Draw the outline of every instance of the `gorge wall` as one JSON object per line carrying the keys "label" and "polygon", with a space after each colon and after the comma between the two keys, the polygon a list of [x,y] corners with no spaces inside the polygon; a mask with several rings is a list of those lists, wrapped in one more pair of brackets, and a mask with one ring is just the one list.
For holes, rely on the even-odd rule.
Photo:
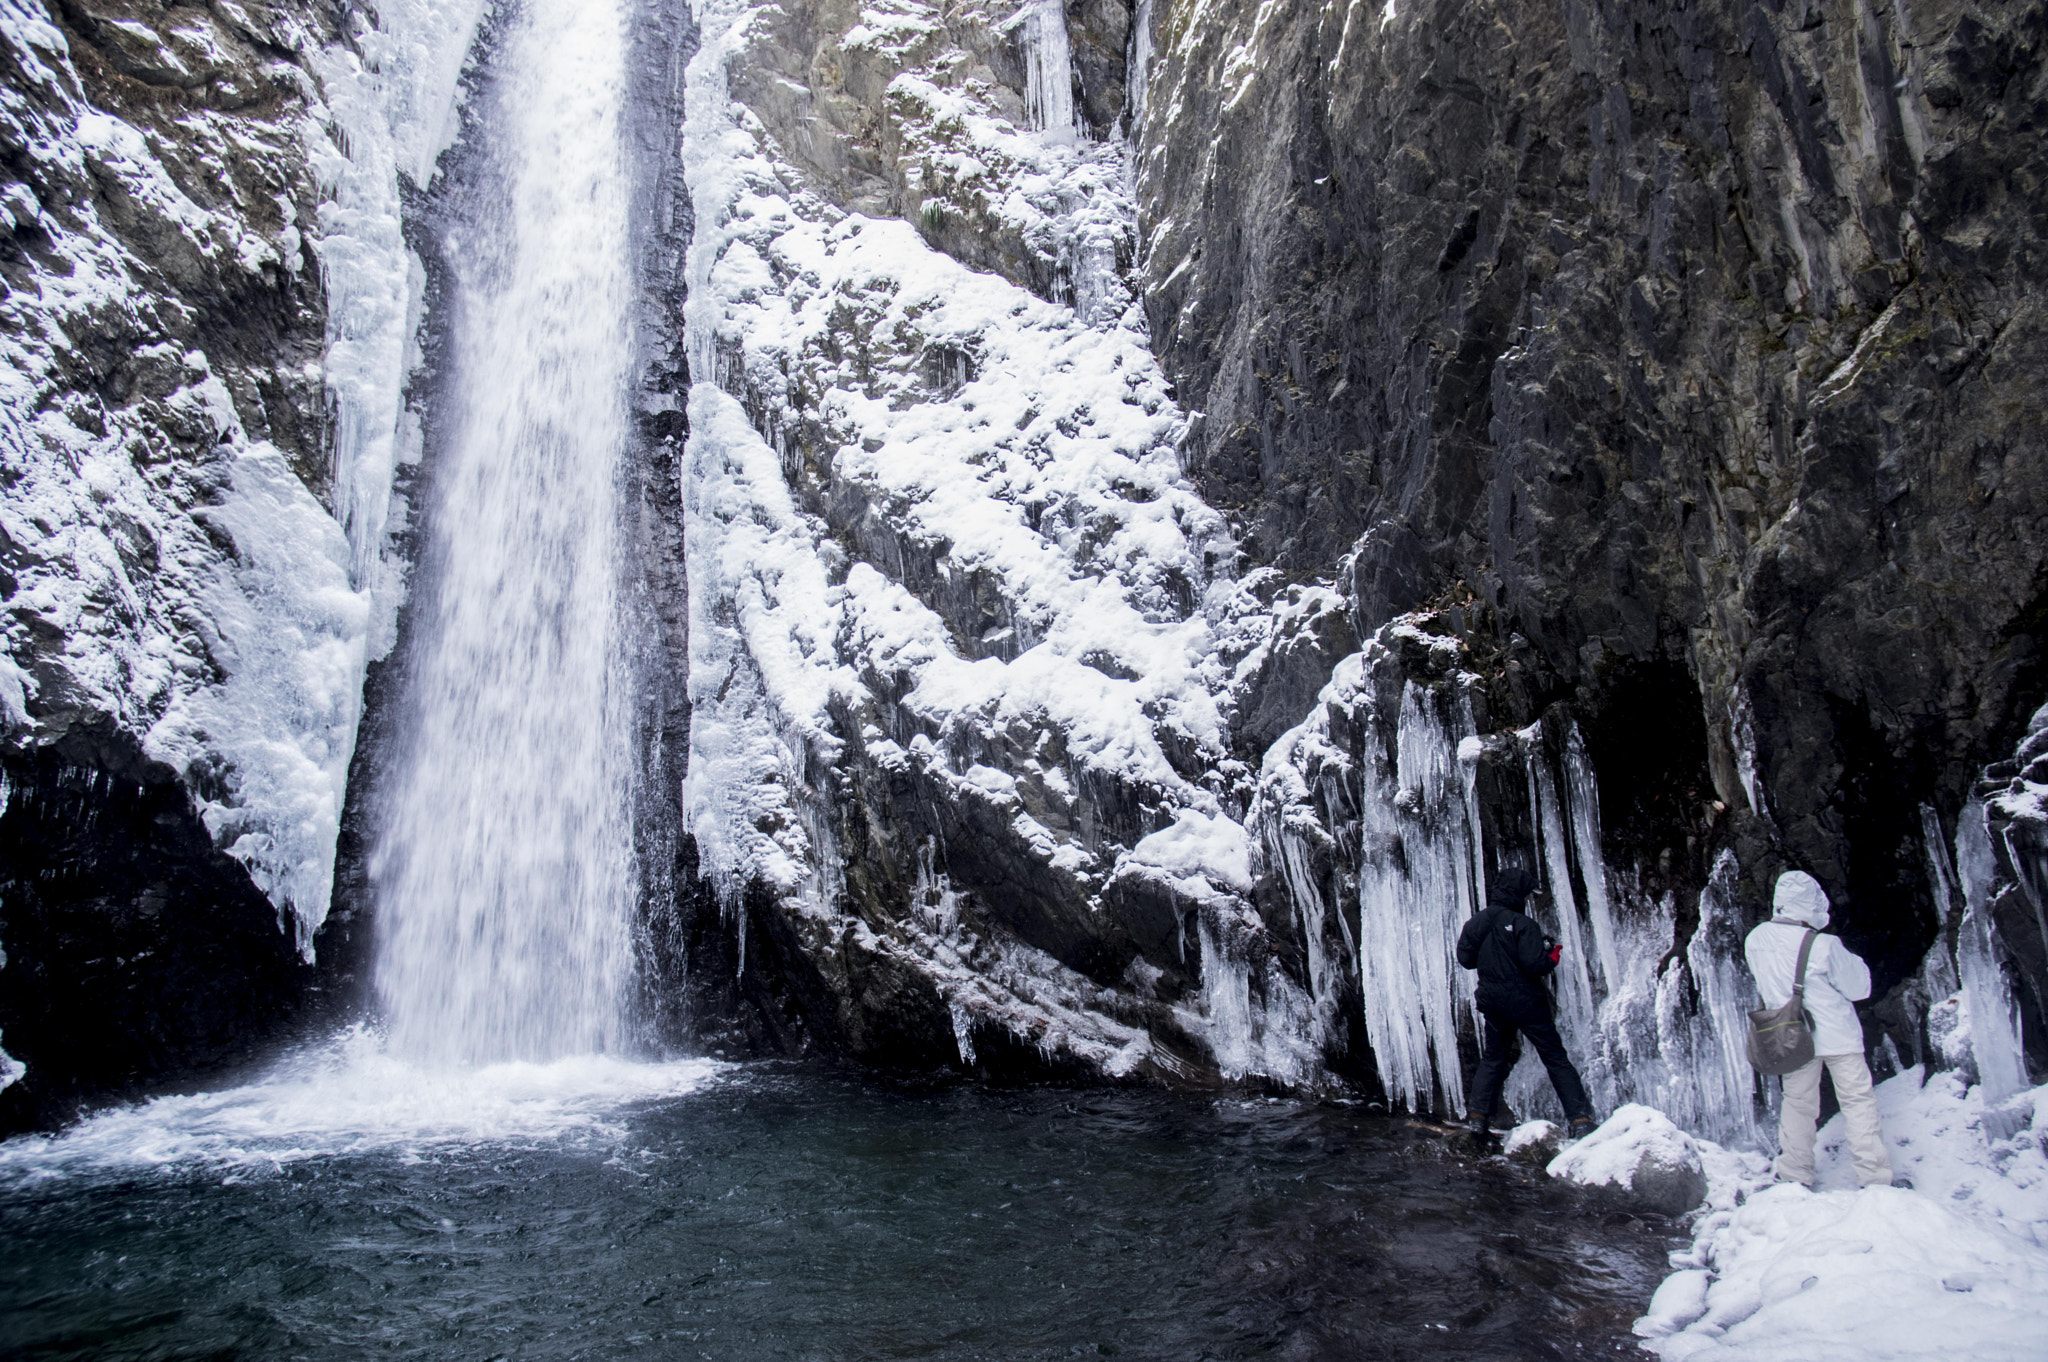
{"label": "gorge wall", "polygon": [[[1458,1111],[1474,1015],[1448,942],[1503,864],[1539,872],[1570,955],[1559,1006],[1602,1104],[1638,1097],[1722,1139],[1754,1133],[1738,940],[1784,867],[1816,873],[1879,979],[1870,1035],[1881,1065],[1926,1060],[2026,1078],[2010,1034],[2048,1060],[2043,608],[2048,542],[2041,457],[2044,8],[1977,3],[1523,4],[706,0],[643,6],[633,41],[639,275],[629,573],[640,616],[640,1008],[651,1038],[732,1055],[822,1050],[884,1065],[999,1075],[1338,1088]],[[0,1125],[53,1121],[82,1100],[184,1080],[241,1057],[328,993],[356,1006],[376,912],[362,872],[390,666],[402,666],[415,485],[436,466],[436,237],[460,219],[463,62],[492,32],[481,3],[414,0],[359,6],[6,1],[5,487],[0,1046]],[[1519,1110],[1548,1101],[1532,1068],[1509,1089]]]}
{"label": "gorge wall", "polygon": [[[1354,5],[1215,5],[706,6],[698,129],[695,435],[777,543],[725,584],[693,552],[695,645],[693,696],[747,716],[698,755],[744,762],[758,789],[742,810],[692,803],[699,838],[762,968],[835,1044],[882,1058],[1312,1083],[1350,1078],[1456,1108],[1470,992],[1444,958],[1457,923],[1504,860],[1531,861],[1579,920],[1556,928],[1585,950],[1568,1029],[1612,1093],[1679,1103],[1672,1072],[1741,1090],[1698,1119],[1740,1134],[1749,1082],[1735,1043],[1747,992],[1734,954],[1782,868],[1818,874],[1880,982],[1871,1035],[1886,1062],[1944,1058],[1926,1015],[1951,984],[1964,901],[1952,851],[2048,691],[2039,653],[2044,509],[2028,412],[2043,358],[2037,303],[2041,11],[2022,7]],[[2042,935],[2025,834],[1989,838],[1996,869],[1979,896],[2040,1054]],[[1083,376],[1049,386],[1017,362],[1018,333],[1062,363],[1031,311],[1046,302],[1115,343],[1143,328],[1114,406]],[[1100,549],[1165,514],[1174,531],[1104,557]],[[1066,101],[1048,124],[1044,62],[1067,67]],[[966,307],[991,274],[1028,299]],[[1043,693],[1023,673],[1080,664]]]}
{"label": "gorge wall", "polygon": [[31,1076],[0,1091],[0,1126],[56,1119],[81,1100],[228,1063],[293,1007],[304,981],[294,915],[324,909],[333,832],[320,826],[320,801],[337,803],[352,729],[366,609],[349,586],[346,540],[318,501],[332,492],[331,417],[321,388],[328,305],[309,240],[323,195],[303,131],[320,97],[315,58],[337,36],[332,15],[253,8],[10,4],[0,11],[6,224],[0,255],[6,386],[0,418],[1,776],[6,801],[0,820],[0,1041]]}

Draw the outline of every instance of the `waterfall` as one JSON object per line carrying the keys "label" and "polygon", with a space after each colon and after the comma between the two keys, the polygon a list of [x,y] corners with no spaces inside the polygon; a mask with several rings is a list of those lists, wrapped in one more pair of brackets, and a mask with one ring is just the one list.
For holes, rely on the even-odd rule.
{"label": "waterfall", "polygon": [[619,610],[621,466],[627,443],[633,289],[629,232],[629,180],[619,120],[626,75],[624,21],[615,3],[531,0],[511,18],[492,61],[488,202],[445,242],[451,276],[451,340],[427,529],[393,747],[369,868],[380,933],[374,981],[394,1053],[439,1064],[549,1058],[621,1048],[636,886],[630,813],[634,772],[631,684]]}

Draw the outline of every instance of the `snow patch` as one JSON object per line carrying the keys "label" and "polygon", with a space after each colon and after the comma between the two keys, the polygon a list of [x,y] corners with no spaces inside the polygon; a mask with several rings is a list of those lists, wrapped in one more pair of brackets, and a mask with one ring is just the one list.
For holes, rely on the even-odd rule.
{"label": "snow patch", "polygon": [[1893,1168],[1910,1176],[1915,1189],[1857,1189],[1839,1114],[1819,1134],[1819,1192],[1772,1182],[1767,1160],[1700,1142],[1711,1191],[1691,1249],[1672,1255],[1675,1268],[1634,1327],[1649,1351],[1664,1359],[1785,1360],[1832,1356],[1882,1360],[1948,1356],[2037,1360],[2048,1335],[2048,1168],[2038,1116],[2048,1104],[2048,1088],[2035,1088],[2008,1101],[2022,1128],[2008,1139],[1998,1136],[1983,1090],[1948,1072],[1925,1080],[1917,1065],[1877,1086],[1877,1099]]}
{"label": "snow patch", "polygon": [[1172,825],[1142,839],[1126,854],[1130,863],[1162,869],[1177,879],[1201,878],[1247,896],[1253,889],[1249,837],[1242,825],[1223,816],[1192,809],[1181,809]]}

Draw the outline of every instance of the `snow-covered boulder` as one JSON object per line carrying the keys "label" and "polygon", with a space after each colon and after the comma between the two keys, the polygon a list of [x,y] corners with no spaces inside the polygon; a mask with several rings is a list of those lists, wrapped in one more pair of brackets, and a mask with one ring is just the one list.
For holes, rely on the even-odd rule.
{"label": "snow-covered boulder", "polygon": [[1546,1166],[1558,1156],[1563,1144],[1563,1130],[1554,1122],[1538,1119],[1522,1123],[1511,1130],[1503,1141],[1502,1152],[1508,1158],[1527,1164]]}
{"label": "snow-covered boulder", "polygon": [[2048,1266],[2038,1248],[1978,1223],[1931,1197],[1890,1188],[1818,1193],[1782,1184],[1750,1197],[1715,1236],[1714,1270],[1685,1269],[1663,1282],[1635,1329],[1661,1359],[1741,1358],[1759,1362],[1828,1357],[1868,1359],[1955,1357],[2014,1359],[2041,1357],[2048,1324]]}
{"label": "snow-covered boulder", "polygon": [[1591,1134],[1571,1145],[1548,1164],[1549,1175],[1615,1196],[1634,1208],[1675,1216],[1696,1208],[1706,1197],[1707,1181],[1698,1144],[1656,1109],[1633,1103],[1624,1105]]}

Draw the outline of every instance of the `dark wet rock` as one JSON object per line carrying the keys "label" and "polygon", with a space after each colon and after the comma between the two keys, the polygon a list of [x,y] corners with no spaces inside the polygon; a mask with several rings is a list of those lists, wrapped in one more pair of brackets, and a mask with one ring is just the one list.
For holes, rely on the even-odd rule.
{"label": "dark wet rock", "polygon": [[0,1135],[60,1123],[90,1104],[151,1093],[169,1084],[217,1078],[249,1057],[264,1037],[276,1034],[299,1008],[309,973],[279,915],[237,862],[216,849],[170,770],[144,759],[118,730],[75,733],[33,755],[7,757],[1,770],[8,793],[0,836],[0,1047],[28,1067],[25,1077],[0,1090]]}
{"label": "dark wet rock", "polygon": [[[1314,574],[1347,562],[1361,636],[1392,616],[1469,588],[1522,698],[1510,723],[1571,695],[1595,755],[1643,744],[1636,678],[1682,673],[1669,716],[1702,730],[1686,808],[1668,808],[1629,855],[1654,874],[1665,851],[1695,885],[1713,845],[1737,848],[1755,905],[1780,867],[1809,869],[1828,887],[1845,939],[1874,962],[1881,990],[1915,969],[1933,931],[1915,809],[1926,800],[1953,817],[1982,763],[2008,749],[2048,688],[2041,643],[2048,487],[2028,417],[2048,356],[2035,298],[2041,278],[2048,10],[1974,2],[1858,11],[1833,5],[1401,4],[1388,21],[1341,8],[1276,11],[1247,1],[1204,9],[1199,24],[1162,5],[1140,161],[1144,294],[1157,347],[1185,402],[1206,414],[1189,456],[1206,496],[1240,511],[1252,560]],[[1712,800],[1729,810],[1710,831],[1696,811]]]}
{"label": "dark wet rock", "polygon": [[1682,1215],[1698,1207],[1706,1197],[1707,1185],[1704,1173],[1697,1165],[1645,1159],[1630,1178],[1629,1197],[1632,1207],[1674,1217]]}

